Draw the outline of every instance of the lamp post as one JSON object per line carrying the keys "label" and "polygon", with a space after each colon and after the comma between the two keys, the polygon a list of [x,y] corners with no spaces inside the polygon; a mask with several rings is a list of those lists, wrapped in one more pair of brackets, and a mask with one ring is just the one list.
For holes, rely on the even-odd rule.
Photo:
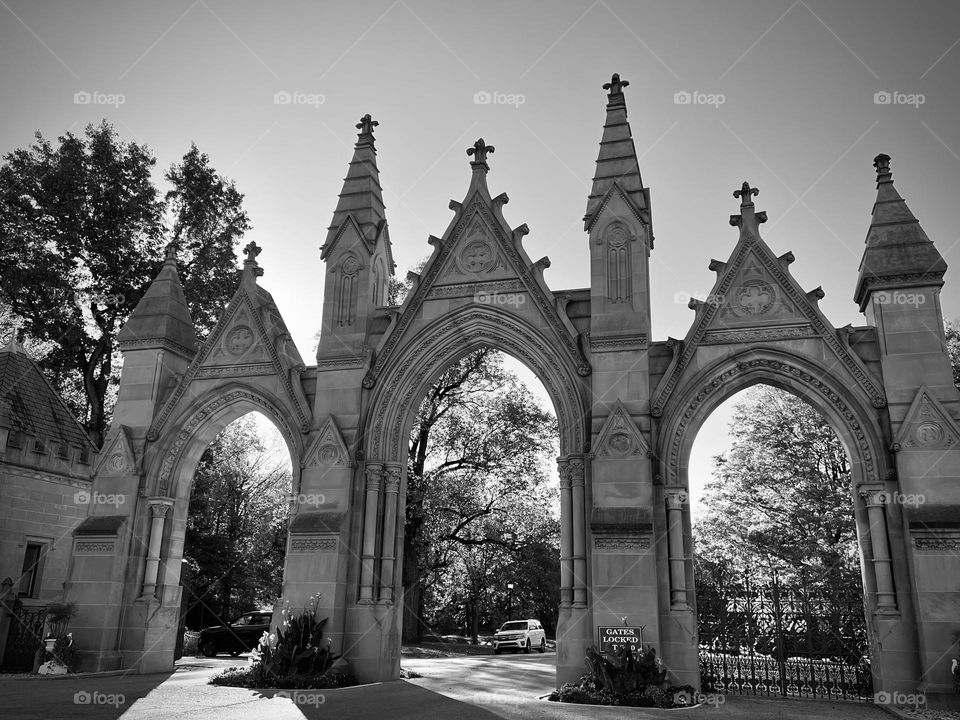
{"label": "lamp post", "polygon": [[508,591],[507,614],[507,620],[511,620],[512,608],[512,592],[514,588],[514,583],[510,582],[506,586]]}

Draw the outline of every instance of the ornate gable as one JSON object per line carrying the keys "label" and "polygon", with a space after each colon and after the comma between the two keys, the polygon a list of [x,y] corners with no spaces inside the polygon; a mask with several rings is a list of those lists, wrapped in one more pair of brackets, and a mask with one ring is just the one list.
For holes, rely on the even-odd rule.
{"label": "ornate gable", "polygon": [[304,455],[303,467],[317,466],[322,467],[351,467],[352,465],[346,445],[332,415],[331,414],[323,423]]}
{"label": "ornate gable", "polygon": [[470,163],[474,171],[470,188],[463,203],[451,201],[450,206],[456,213],[443,238],[430,237],[434,251],[401,308],[400,315],[384,339],[373,367],[364,382],[366,387],[372,387],[376,377],[385,367],[427,300],[441,298],[471,298],[477,303],[498,305],[510,310],[531,302],[542,314],[544,331],[553,335],[575,363],[582,375],[590,374],[590,367],[577,342],[577,332],[568,319],[557,311],[556,299],[543,280],[542,271],[550,265],[548,257],[532,262],[522,245],[522,237],[530,231],[525,224],[511,230],[502,214],[502,208],[509,200],[505,192],[492,199],[486,185],[486,155],[494,150],[481,139],[467,151],[478,159]]}
{"label": "ornate gable", "polygon": [[955,446],[960,438],[960,429],[955,421],[925,385],[920,387],[916,396],[898,432],[895,443],[895,448],[902,452],[913,450],[921,451],[932,450],[943,450]]}
{"label": "ornate gable", "polygon": [[758,225],[766,220],[766,213],[753,213],[753,203],[749,198],[758,192],[746,183],[734,196],[747,198],[741,207],[745,214],[731,216],[731,225],[741,225],[741,236],[728,261],[712,260],[709,267],[718,274],[715,284],[706,300],[691,300],[689,305],[698,312],[694,322],[656,392],[651,412],[655,416],[661,415],[670,394],[699,346],[783,341],[819,337],[830,350],[840,365],[846,368],[871,399],[875,407],[885,407],[886,401],[882,388],[868,373],[862,363],[849,349],[838,332],[820,311],[816,302],[824,296],[821,287],[805,293],[787,268],[795,260],[791,252],[777,257],[759,235]]}
{"label": "ornate gable", "polygon": [[95,475],[104,476],[124,476],[141,472],[141,465],[140,458],[134,450],[134,444],[131,439],[129,427],[123,425],[119,425],[113,429],[108,437],[104,450],[100,452],[95,470]]}
{"label": "ornate gable", "polygon": [[309,428],[311,412],[299,381],[299,374],[305,367],[301,357],[270,293],[256,285],[256,277],[262,272],[254,259],[261,249],[251,242],[245,249],[248,254],[240,286],[215,327],[206,340],[172,395],[164,404],[150,428],[147,438],[153,441],[192,381],[207,379],[228,379],[272,375],[278,378],[304,432]]}
{"label": "ornate gable", "polygon": [[648,446],[641,432],[619,399],[603,426],[594,445],[594,457],[601,460],[608,459],[620,459],[628,457],[646,457],[648,452]]}

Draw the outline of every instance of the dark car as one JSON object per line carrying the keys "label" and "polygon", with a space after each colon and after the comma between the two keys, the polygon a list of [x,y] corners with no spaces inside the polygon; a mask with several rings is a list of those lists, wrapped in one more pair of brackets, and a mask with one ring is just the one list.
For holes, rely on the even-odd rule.
{"label": "dark car", "polygon": [[207,627],[202,630],[198,642],[198,648],[205,657],[213,657],[220,653],[226,652],[235,656],[251,650],[256,647],[264,632],[270,629],[272,613],[267,611],[258,611],[244,614],[225,625]]}

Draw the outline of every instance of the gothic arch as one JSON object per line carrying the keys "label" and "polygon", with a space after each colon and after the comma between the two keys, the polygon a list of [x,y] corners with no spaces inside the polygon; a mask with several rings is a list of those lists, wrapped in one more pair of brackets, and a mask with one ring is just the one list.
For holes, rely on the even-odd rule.
{"label": "gothic arch", "polygon": [[582,379],[566,357],[535,328],[516,314],[493,306],[469,305],[424,326],[412,337],[404,341],[398,354],[377,380],[365,416],[363,444],[365,457],[399,462],[404,456],[406,439],[418,401],[440,374],[459,358],[483,346],[490,346],[514,356],[529,367],[543,383],[554,405],[560,429],[560,451],[563,456],[583,453],[588,439],[587,417],[588,411],[582,388]]}

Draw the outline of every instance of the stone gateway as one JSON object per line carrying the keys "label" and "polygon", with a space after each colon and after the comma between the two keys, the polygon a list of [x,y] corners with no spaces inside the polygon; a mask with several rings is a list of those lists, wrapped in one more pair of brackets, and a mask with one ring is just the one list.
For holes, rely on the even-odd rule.
{"label": "stone gateway", "polygon": [[[348,657],[362,682],[398,678],[402,611],[401,582],[408,435],[424,392],[449,365],[474,349],[490,346],[520,359],[540,378],[552,399],[560,430],[561,580],[556,682],[571,681],[582,673],[585,649],[597,641],[597,627],[618,628],[626,616],[663,660],[672,683],[699,686],[697,626],[688,494],[690,450],[699,427],[720,403],[751,384],[766,383],[799,395],[827,418],[849,452],[875,690],[953,695],[951,669],[960,623],[960,403],[945,345],[939,295],[946,264],[894,187],[888,155],[875,158],[877,195],[853,297],[866,319],[864,326],[835,328],[817,306],[823,291],[802,289],[790,272],[793,253],[775,254],[760,234],[767,214],[755,208],[758,190],[746,182],[734,192],[737,213],[729,217],[737,243],[727,260],[709,260],[717,279],[707,301],[691,300],[695,320],[683,340],[650,338],[649,258],[654,246],[650,191],[642,181],[626,110],[623,81],[616,74],[607,85],[606,119],[584,221],[590,264],[590,287],[555,291],[543,280],[549,259],[531,260],[524,247],[527,225],[510,226],[503,213],[509,197],[488,190],[488,172],[496,150],[481,139],[469,150],[470,183],[442,237],[431,237],[432,254],[401,306],[388,306],[388,284],[395,268],[376,159],[373,119],[363,116],[350,166],[320,254],[324,269],[322,328],[315,364],[305,365],[261,276],[257,245],[248,244],[239,288],[208,338],[199,345],[181,288],[175,248],[119,336],[125,363],[108,446],[117,451],[96,473],[92,491],[132,498],[124,505],[92,504],[74,539],[67,597],[80,608],[72,627],[85,670],[171,670],[181,598],[180,565],[193,472],[206,446],[227,424],[253,409],[271,418],[285,438],[293,463],[293,489],[282,601],[296,608],[319,591],[336,651]],[[913,495],[924,503],[896,503],[893,498]]]}

